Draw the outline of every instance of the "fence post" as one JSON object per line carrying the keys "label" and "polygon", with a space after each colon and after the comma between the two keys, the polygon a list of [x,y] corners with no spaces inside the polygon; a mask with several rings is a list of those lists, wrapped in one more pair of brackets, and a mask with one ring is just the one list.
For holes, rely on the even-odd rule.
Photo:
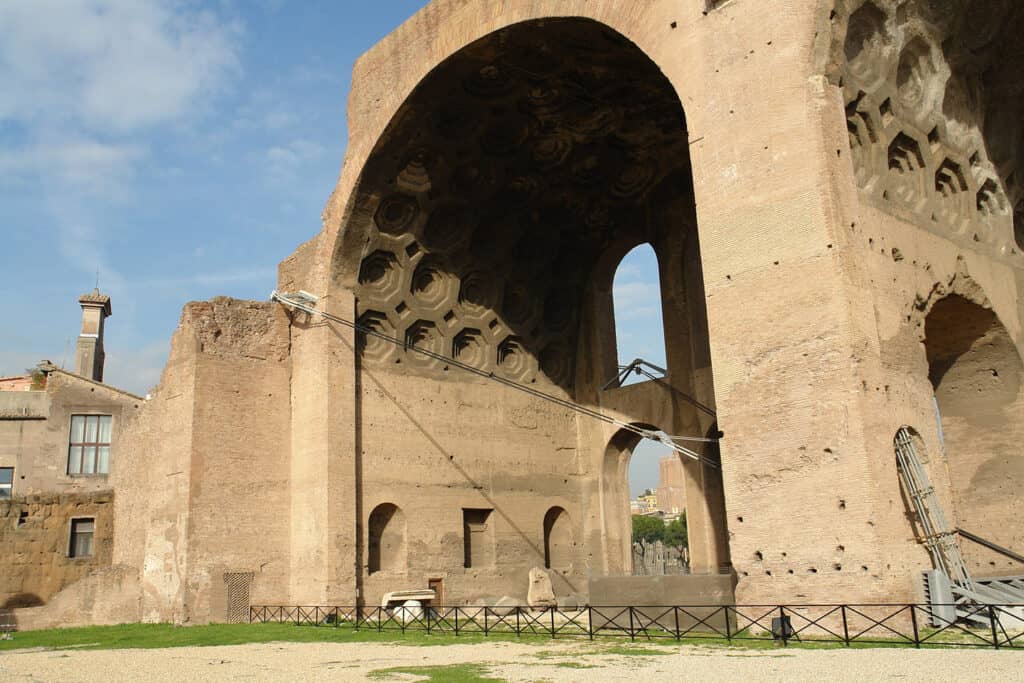
{"label": "fence post", "polygon": [[593,608],[588,603],[587,608],[588,636],[591,641],[594,637],[593,618]]}
{"label": "fence post", "polygon": [[431,609],[428,607],[424,607],[424,614],[426,618],[426,630],[429,635],[431,632]]}
{"label": "fence post", "polygon": [[911,619],[913,628],[914,642],[915,648],[919,648],[920,646],[919,630],[918,625],[915,607],[914,604],[909,605],[911,612]]}
{"label": "fence post", "polygon": [[675,635],[677,642],[681,640],[681,633],[679,625],[679,609],[678,605],[673,607],[674,619]]}
{"label": "fence post", "polygon": [[634,609],[631,605],[629,608],[628,606],[629,622],[629,632],[631,640],[635,641],[634,624]]}
{"label": "fence post", "polygon": [[489,608],[485,606],[484,609],[484,631],[485,637],[489,635],[488,622],[488,616]]}
{"label": "fence post", "polygon": [[780,621],[780,628],[784,647],[788,647],[788,639],[789,635],[786,623],[786,616],[784,607],[780,605],[779,607]]}
{"label": "fence post", "polygon": [[847,617],[846,606],[844,603],[841,607],[841,612],[843,628],[844,640],[845,646],[849,647],[850,643],[848,624]]}
{"label": "fence post", "polygon": [[377,620],[378,632],[382,632],[382,614],[383,608],[379,606],[376,608],[377,612]]}
{"label": "fence post", "polygon": [[729,612],[729,605],[723,606],[725,617],[725,625],[727,642],[731,643],[732,636],[730,623]]}
{"label": "fence post", "polygon": [[454,611],[454,623],[455,635],[458,636],[459,634],[459,623],[458,618],[459,608],[455,606]]}
{"label": "fence post", "polygon": [[553,606],[549,608],[550,610],[551,639],[555,639],[556,635],[555,626],[555,607]]}
{"label": "fence post", "polygon": [[520,636],[520,607],[516,605],[515,610],[516,622],[515,631],[517,638]]}
{"label": "fence post", "polygon": [[997,621],[995,613],[995,605],[989,605],[988,608],[990,622],[990,626],[992,635],[994,648],[998,649],[1000,648],[997,630]]}

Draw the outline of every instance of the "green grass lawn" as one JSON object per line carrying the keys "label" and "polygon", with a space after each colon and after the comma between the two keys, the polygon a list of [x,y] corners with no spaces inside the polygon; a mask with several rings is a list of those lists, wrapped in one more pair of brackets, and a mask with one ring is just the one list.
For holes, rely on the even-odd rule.
{"label": "green grass lawn", "polygon": [[282,641],[289,642],[394,643],[415,646],[482,643],[491,640],[516,640],[520,642],[550,643],[550,638],[538,636],[522,636],[518,639],[512,634],[499,633],[486,637],[481,634],[431,634],[411,630],[404,634],[394,631],[379,632],[369,629],[355,630],[349,627],[314,626],[276,623],[253,624],[216,624],[196,626],[176,626],[168,624],[133,624],[16,632],[11,640],[0,640],[0,650],[35,648],[68,649],[166,648],[171,647],[228,645]]}
{"label": "green grass lawn", "polygon": [[394,674],[409,674],[427,677],[427,681],[442,683],[501,683],[503,679],[487,676],[488,671],[485,666],[476,664],[452,664],[450,665],[395,667],[371,671],[368,676],[371,679],[382,679],[389,678]]}
{"label": "green grass lawn", "polygon": [[[197,626],[177,626],[166,624],[134,624],[18,632],[13,634],[13,640],[0,640],[0,651],[30,648],[65,649],[165,648],[170,647],[228,645],[281,641],[290,642],[391,643],[413,646],[426,646],[481,643],[496,640],[548,645],[553,642],[547,635],[525,635],[517,637],[511,632],[493,631],[489,637],[479,633],[450,634],[426,633],[421,630],[379,632],[371,628],[356,630],[347,624],[339,627],[299,625],[288,623],[258,623],[254,624],[216,624]],[[587,653],[646,656],[672,652],[662,646],[679,647],[672,638],[647,640],[640,637],[634,642],[620,637],[598,637],[590,643],[586,637],[564,636],[556,639],[560,642],[580,644]],[[744,632],[730,642],[723,638],[701,637],[683,638],[683,644],[738,648],[746,650],[775,649],[781,647],[769,639],[743,640]],[[790,641],[789,648],[843,648],[842,642]],[[853,648],[907,646],[895,641],[891,643],[852,643]],[[971,639],[965,635],[962,643],[970,643]],[[540,650],[537,656],[544,657],[546,651]]]}

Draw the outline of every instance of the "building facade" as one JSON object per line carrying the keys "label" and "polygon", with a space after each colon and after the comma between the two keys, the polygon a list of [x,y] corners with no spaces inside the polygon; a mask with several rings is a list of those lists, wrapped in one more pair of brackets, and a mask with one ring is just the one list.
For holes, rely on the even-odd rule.
{"label": "building facade", "polygon": [[6,380],[0,393],[0,610],[37,607],[50,603],[62,590],[74,584],[78,590],[92,573],[109,573],[113,555],[115,483],[126,453],[120,449],[124,429],[144,403],[142,398],[102,383],[102,320],[111,314],[109,298],[95,291],[80,298],[83,309],[83,331],[79,339],[76,372],[65,371],[44,360],[32,375]]}
{"label": "building facade", "polygon": [[[557,596],[586,600],[594,579],[631,574],[627,462],[640,436],[618,424],[690,438],[700,459],[683,459],[691,564],[696,572],[730,572],[716,599],[741,602],[910,602],[921,598],[921,571],[931,566],[899,484],[892,439],[902,425],[916,430],[939,498],[953,523],[1011,549],[1024,547],[1021,516],[1024,314],[1024,199],[1019,62],[1024,11],[1011,3],[868,0],[571,0],[501,3],[478,0],[435,0],[365,54],[356,65],[348,108],[349,141],[338,184],[324,209],[322,230],[279,265],[278,290],[315,300],[315,313],[279,304],[215,299],[186,305],[160,385],[119,436],[111,571],[56,597],[71,605],[79,594],[136,596],[120,618],[185,622],[220,620],[243,600],[275,604],[375,604],[386,591],[436,585],[452,605],[525,594],[530,567],[550,567]],[[668,366],[667,379],[618,387],[611,282],[623,254],[646,241],[658,254]],[[1022,568],[986,549],[964,547],[970,568],[979,575],[1017,573]]]}

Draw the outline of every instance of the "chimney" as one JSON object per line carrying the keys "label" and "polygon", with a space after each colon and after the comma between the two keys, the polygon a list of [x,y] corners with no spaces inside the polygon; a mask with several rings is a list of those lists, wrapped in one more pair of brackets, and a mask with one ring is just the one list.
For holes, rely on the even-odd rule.
{"label": "chimney", "polygon": [[104,327],[105,319],[112,314],[109,296],[101,294],[97,288],[91,293],[80,296],[79,302],[82,308],[82,326],[77,345],[77,374],[98,382],[102,382],[105,356],[103,346]]}

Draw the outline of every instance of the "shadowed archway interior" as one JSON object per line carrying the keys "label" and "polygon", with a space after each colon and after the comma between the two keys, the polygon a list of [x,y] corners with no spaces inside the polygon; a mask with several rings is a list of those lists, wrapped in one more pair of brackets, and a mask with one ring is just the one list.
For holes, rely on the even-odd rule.
{"label": "shadowed archway interior", "polygon": [[[1024,437],[1024,366],[1011,338],[994,312],[958,295],[951,295],[937,302],[926,318],[925,344],[930,380],[933,386],[942,429],[958,526],[1010,549],[1024,547],[1024,530],[1020,523],[1019,489],[1024,479],[1024,457],[1020,445]],[[971,572],[981,577],[1019,571],[1020,565],[972,544],[964,544],[965,559]]]}
{"label": "shadowed archway interior", "polygon": [[[576,381],[583,292],[602,254],[650,240],[652,206],[688,196],[682,205],[693,214],[692,185],[683,112],[674,90],[656,66],[635,45],[600,23],[581,19],[557,19],[514,25],[468,45],[429,74],[397,113],[363,171],[353,220],[365,222],[366,239],[356,288],[359,323],[403,340],[406,347],[423,347],[519,381],[554,385],[571,394]],[[365,335],[358,344],[364,364],[413,364],[415,372],[446,377],[443,362],[403,351],[402,347]]]}

